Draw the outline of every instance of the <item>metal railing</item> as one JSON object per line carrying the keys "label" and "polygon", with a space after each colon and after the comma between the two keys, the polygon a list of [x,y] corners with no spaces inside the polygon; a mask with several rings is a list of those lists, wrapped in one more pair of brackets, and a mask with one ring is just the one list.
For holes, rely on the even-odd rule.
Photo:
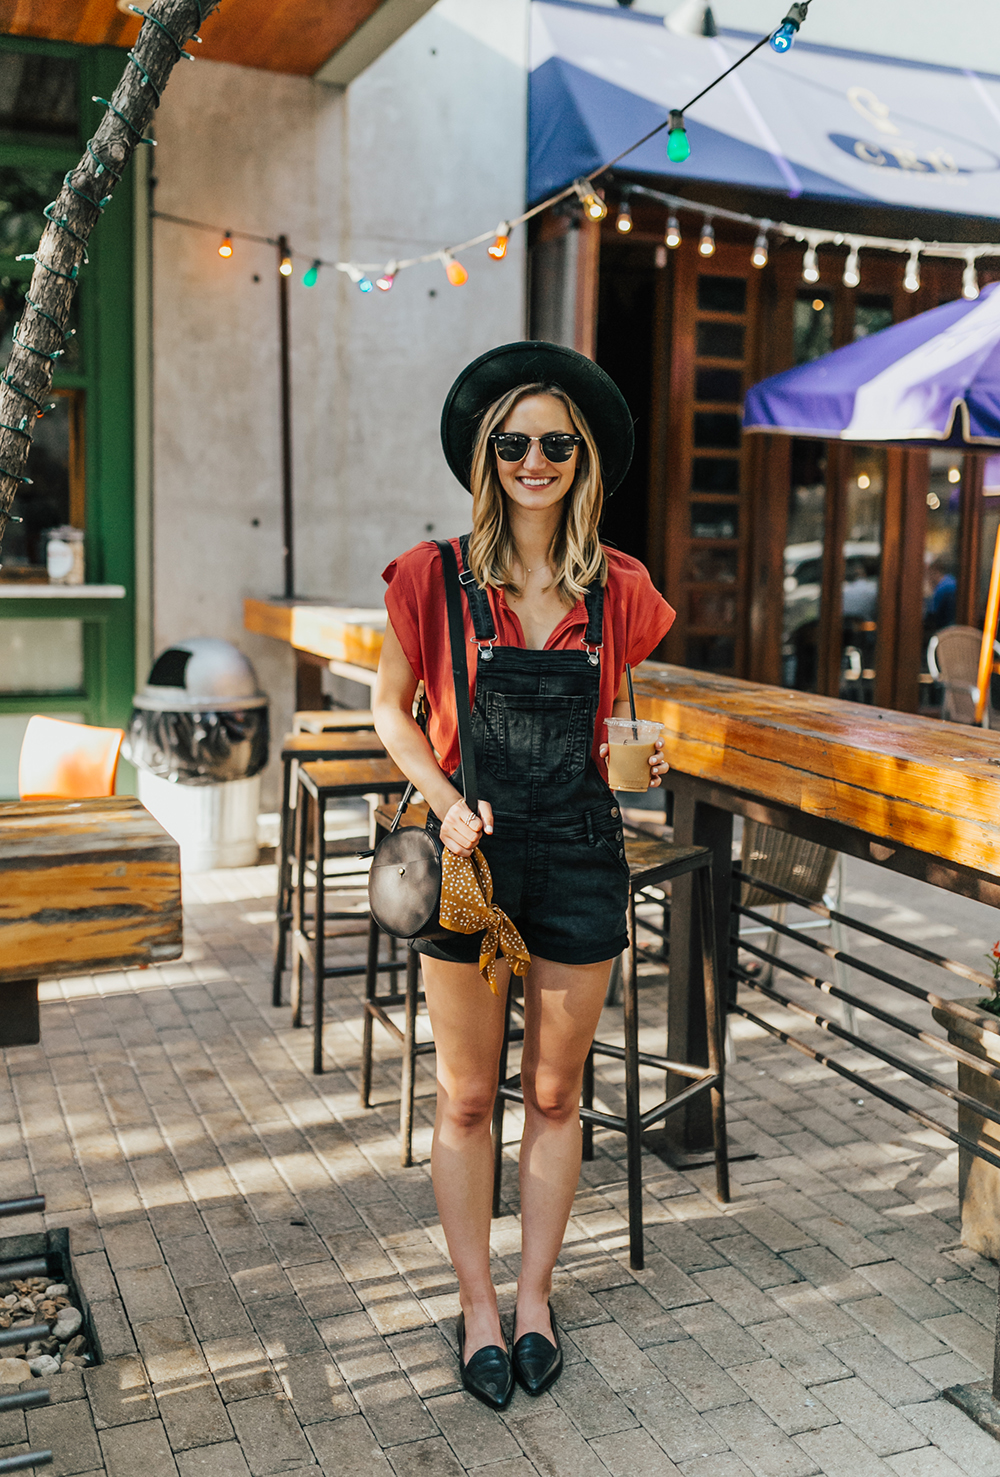
{"label": "metal railing", "polygon": [[[1000,1081],[1000,1066],[975,1055],[939,1035],[916,1026],[872,1001],[756,944],[738,930],[741,917],[810,950],[916,1000],[978,1025],[980,1018],[977,1012],[847,951],[836,948],[786,922],[770,918],[739,901],[739,885],[751,885],[772,895],[777,903],[794,904],[832,924],[837,923],[983,988],[992,988],[991,978],[961,963],[822,904],[811,901],[737,867],[734,872],[733,932],[730,969],[738,983],[955,1103],[1000,1126],[1000,1112],[877,1041],[859,1034],[820,1010],[813,1010],[739,964],[737,949],[753,955],[772,970],[780,970],[805,986],[839,1001],[941,1055]],[[920,1123],[1000,1169],[1000,1154],[911,1104],[885,1086],[781,1028],[737,1002],[730,1005],[732,1011]]]}
{"label": "metal railing", "polygon": [[[39,1387],[31,1390],[0,1394],[0,1414],[10,1411],[32,1409],[50,1403],[49,1388]],[[0,1261],[0,1282],[23,1277],[47,1275],[49,1270],[46,1258],[35,1258]],[[53,1452],[49,1450],[38,1450],[0,1459],[0,1475],[48,1465],[53,1462]],[[52,1332],[48,1323],[0,1330],[0,1356],[4,1349],[46,1337]],[[43,1212],[46,1206],[43,1195],[0,1201],[0,1218]]]}

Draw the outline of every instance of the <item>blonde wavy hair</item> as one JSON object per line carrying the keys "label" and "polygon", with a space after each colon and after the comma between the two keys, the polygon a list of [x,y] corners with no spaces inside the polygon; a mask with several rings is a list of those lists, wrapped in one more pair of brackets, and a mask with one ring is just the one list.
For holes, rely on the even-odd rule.
{"label": "blonde wavy hair", "polygon": [[557,399],[565,408],[575,430],[582,438],[574,481],[563,502],[562,516],[547,555],[554,574],[554,585],[567,608],[574,606],[593,582],[607,584],[608,562],[597,535],[604,499],[600,460],[596,443],[584,416],[569,395],[558,386],[535,382],[513,388],[485,410],[474,443],[470,479],[473,502],[473,527],[469,547],[469,568],[480,587],[506,588],[517,598],[523,591],[514,576],[516,549],[497,466],[497,458],[489,439],[491,433],[502,428],[511,411],[523,398],[544,394]]}

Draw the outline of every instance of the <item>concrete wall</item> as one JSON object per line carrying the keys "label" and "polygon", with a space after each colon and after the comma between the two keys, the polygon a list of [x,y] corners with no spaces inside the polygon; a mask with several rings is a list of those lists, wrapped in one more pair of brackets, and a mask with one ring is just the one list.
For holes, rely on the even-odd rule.
{"label": "concrete wall", "polygon": [[[468,495],[452,480],[439,449],[437,422],[446,388],[465,362],[492,345],[522,336],[524,316],[523,238],[515,234],[505,263],[492,263],[483,246],[463,256],[471,277],[463,288],[450,287],[439,262],[400,273],[392,292],[364,295],[341,273],[322,271],[316,288],[303,289],[300,275],[311,257],[373,261],[412,256],[476,234],[520,209],[524,193],[526,0],[443,0],[343,93],[312,81],[204,62],[176,70],[157,116],[154,203],[157,210],[267,237],[284,232],[299,253],[291,294],[292,314],[297,593],[353,604],[381,604],[380,571],[391,557],[427,535],[459,531],[467,521]],[[271,697],[274,733],[286,728],[293,704],[291,652],[241,629],[242,597],[278,593],[281,585],[277,259],[273,247],[236,240],[232,259],[219,259],[217,235],[157,219],[153,235],[153,625],[156,650],[183,636],[217,634],[245,650]],[[273,764],[265,790],[265,809],[276,805]]]}

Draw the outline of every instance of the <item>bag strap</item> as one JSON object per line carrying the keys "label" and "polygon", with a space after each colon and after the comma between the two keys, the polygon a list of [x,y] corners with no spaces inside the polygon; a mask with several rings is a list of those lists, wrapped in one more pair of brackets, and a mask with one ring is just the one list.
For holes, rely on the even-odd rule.
{"label": "bag strap", "polygon": [[440,552],[443,566],[457,716],[463,790],[465,801],[473,815],[478,814],[478,782],[472,734],[465,632],[462,608],[458,566],[454,550],[450,541],[435,541]]}

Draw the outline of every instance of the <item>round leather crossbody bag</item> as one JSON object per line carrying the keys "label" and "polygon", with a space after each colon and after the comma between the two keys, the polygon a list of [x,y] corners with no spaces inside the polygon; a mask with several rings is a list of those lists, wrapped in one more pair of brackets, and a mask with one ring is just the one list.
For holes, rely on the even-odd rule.
{"label": "round leather crossbody bag", "polygon": [[433,937],[444,932],[439,921],[442,875],[442,842],[420,827],[402,827],[385,836],[376,849],[369,874],[369,905],[372,916],[383,931],[399,938]]}

